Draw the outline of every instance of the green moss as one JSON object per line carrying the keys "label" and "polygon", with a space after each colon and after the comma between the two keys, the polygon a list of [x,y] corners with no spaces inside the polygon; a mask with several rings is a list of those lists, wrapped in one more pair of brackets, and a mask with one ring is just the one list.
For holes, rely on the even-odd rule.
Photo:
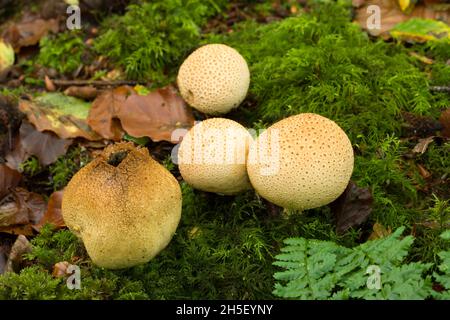
{"label": "green moss", "polygon": [[60,190],[67,185],[73,175],[88,163],[89,163],[91,159],[85,148],[77,146],[79,147],[70,148],[66,155],[59,157],[57,161],[53,164],[49,166],[50,179],[50,183],[55,191]]}
{"label": "green moss", "polygon": [[50,274],[44,271],[41,267],[36,265],[22,270],[20,274],[8,273],[0,277],[0,300],[10,299],[21,300],[32,300],[36,299],[45,300],[53,299],[57,298],[58,293],[57,289],[61,282],[59,279],[53,279]]}
{"label": "green moss", "polygon": [[89,47],[84,43],[81,33],[76,31],[68,31],[57,35],[44,37],[40,42],[40,51],[36,61],[45,67],[54,69],[61,74],[68,74],[73,72],[84,64],[89,64]]}
{"label": "green moss", "polygon": [[166,73],[177,64],[180,59],[199,43],[200,37],[200,26],[204,24],[207,18],[217,13],[228,3],[222,0],[207,1],[191,0],[160,0],[142,4],[128,6],[126,15],[119,17],[112,17],[103,23],[103,32],[94,45],[98,52],[110,58],[126,71],[129,78],[142,79],[161,82],[167,82]]}

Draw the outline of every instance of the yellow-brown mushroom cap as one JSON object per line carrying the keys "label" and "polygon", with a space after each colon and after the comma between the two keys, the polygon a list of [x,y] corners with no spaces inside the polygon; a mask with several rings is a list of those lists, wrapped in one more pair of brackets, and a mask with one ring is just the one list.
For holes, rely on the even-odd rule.
{"label": "yellow-brown mushroom cap", "polygon": [[274,124],[261,134],[250,147],[247,168],[251,183],[257,192],[264,198],[284,208],[303,210],[323,206],[335,200],[345,189],[350,179],[353,170],[354,158],[351,143],[344,131],[333,121],[317,114],[307,113],[289,117]]}
{"label": "yellow-brown mushroom cap", "polygon": [[184,180],[190,185],[197,189],[205,191],[229,195],[235,194],[251,188],[246,169],[246,163],[249,145],[252,139],[251,135],[243,126],[236,122],[228,119],[220,118],[210,118],[195,125],[183,138],[178,151],[178,161],[180,172]]}
{"label": "yellow-brown mushroom cap", "polygon": [[[132,143],[120,143],[105,148],[102,154],[75,174],[65,189],[62,204],[62,212],[65,223],[75,233],[81,237],[89,255],[94,263],[102,267],[114,269],[128,267],[147,262],[167,246],[176,230],[181,216],[181,191],[177,180],[162,166],[150,157],[147,148],[135,148]],[[117,165],[108,163],[112,154],[117,155],[123,153],[123,159],[119,159]]]}
{"label": "yellow-brown mushroom cap", "polygon": [[234,49],[228,46],[221,44],[210,44],[201,47],[192,53],[181,65],[177,78],[177,83],[181,94],[185,101],[194,108],[202,112],[214,115],[227,113],[232,109],[237,107],[244,99],[247,93],[250,81],[250,75],[247,63],[243,57]]}

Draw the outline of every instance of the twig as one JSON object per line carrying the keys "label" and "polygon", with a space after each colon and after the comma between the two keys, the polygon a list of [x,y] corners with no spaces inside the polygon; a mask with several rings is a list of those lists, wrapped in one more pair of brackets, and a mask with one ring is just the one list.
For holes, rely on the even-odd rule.
{"label": "twig", "polygon": [[63,80],[53,79],[51,80],[55,85],[60,86],[84,86],[88,85],[99,86],[109,86],[128,85],[133,86],[138,84],[139,82],[138,81],[128,80],[113,80],[109,81],[97,80]]}
{"label": "twig", "polygon": [[440,92],[450,92],[450,86],[431,86],[430,89],[431,91]]}

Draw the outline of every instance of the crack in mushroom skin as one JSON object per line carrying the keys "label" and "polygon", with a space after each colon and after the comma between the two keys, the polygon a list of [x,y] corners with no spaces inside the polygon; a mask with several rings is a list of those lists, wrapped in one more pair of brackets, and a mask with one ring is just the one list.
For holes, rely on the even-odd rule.
{"label": "crack in mushroom skin", "polygon": [[[151,158],[146,148],[135,148],[132,143],[119,143],[105,148],[103,153],[86,166],[76,173],[66,188],[63,198],[62,209],[63,218],[68,227],[81,238],[93,263],[99,266],[112,269],[124,268],[148,262],[167,246],[176,230],[181,217],[181,189],[176,179],[161,165]],[[125,151],[126,155],[116,167],[107,162],[111,155]]]}
{"label": "crack in mushroom skin", "polygon": [[248,66],[244,58],[240,55],[238,51],[228,46],[221,44],[210,44],[201,47],[193,52],[181,65],[177,77],[177,82],[181,95],[190,106],[204,113],[214,115],[223,114],[239,106],[246,97],[250,82],[250,74]]}
{"label": "crack in mushroom skin", "polygon": [[[269,201],[279,206],[290,209],[303,210],[319,207],[332,202],[342,194],[347,186],[353,171],[354,161],[354,156],[351,142],[343,130],[333,121],[317,114],[305,113],[286,118],[274,124],[258,137],[250,147],[247,169],[250,180],[257,193]],[[261,151],[263,145],[267,148],[278,148],[278,159],[273,159]],[[270,174],[264,174],[264,170],[269,166],[276,164],[277,169]],[[267,138],[275,133],[280,137],[277,144]]]}

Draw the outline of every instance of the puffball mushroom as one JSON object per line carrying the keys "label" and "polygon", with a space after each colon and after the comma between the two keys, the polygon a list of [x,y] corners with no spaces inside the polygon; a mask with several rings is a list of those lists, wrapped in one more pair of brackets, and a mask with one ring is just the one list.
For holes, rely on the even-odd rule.
{"label": "puffball mushroom", "polygon": [[220,118],[211,118],[194,125],[183,138],[178,151],[178,161],[180,173],[185,181],[190,185],[199,190],[227,195],[231,195],[236,194],[251,188],[246,169],[246,163],[249,145],[252,140],[252,136],[243,126],[236,122],[228,119]]}
{"label": "puffball mushroom", "polygon": [[184,99],[189,105],[198,110],[207,114],[215,115],[227,113],[232,109],[238,107],[240,103],[244,100],[248,90],[250,81],[250,74],[249,69],[245,60],[236,50],[228,46],[221,44],[210,44],[201,47],[193,52],[181,65],[177,78],[177,83],[181,94]]}
{"label": "puffball mushroom", "polygon": [[62,206],[62,216],[68,228],[81,238],[93,263],[99,266],[112,269],[124,268],[147,262],[154,257],[167,246],[175,232],[181,217],[182,197],[180,187],[176,179],[161,165],[151,158],[147,149],[134,147],[133,143],[120,143],[106,147],[103,153],[75,174],[64,191]]}
{"label": "puffball mushroom", "polygon": [[284,208],[302,210],[323,206],[333,201],[343,193],[348,184],[353,170],[354,158],[351,142],[343,130],[333,121],[317,114],[305,113],[286,118],[274,124],[261,134],[250,147],[247,168],[250,180],[257,193],[271,202]]}

